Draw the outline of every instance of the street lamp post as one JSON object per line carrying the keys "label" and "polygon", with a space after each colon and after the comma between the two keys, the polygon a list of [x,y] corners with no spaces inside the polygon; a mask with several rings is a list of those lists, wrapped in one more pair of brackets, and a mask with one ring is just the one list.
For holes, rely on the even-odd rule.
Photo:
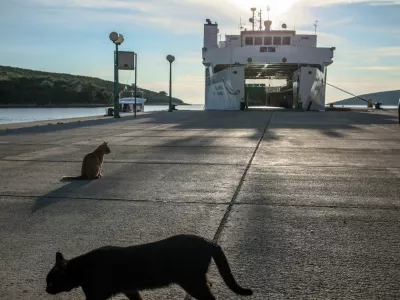
{"label": "street lamp post", "polygon": [[135,88],[134,93],[135,93],[134,97],[135,101],[134,108],[135,112],[134,110],[134,116],[136,119],[136,112],[137,98],[136,100],[137,94],[137,53],[135,52],[134,56],[135,60],[134,64],[135,68]]}
{"label": "street lamp post", "polygon": [[175,59],[175,57],[171,55],[167,55],[166,59],[169,61],[170,65],[170,69],[169,86],[169,108],[168,112],[172,112],[172,107],[171,103],[172,99],[172,94],[171,96],[172,90],[171,92],[172,88],[172,63]]}
{"label": "street lamp post", "polygon": [[120,118],[119,109],[119,100],[118,87],[119,83],[118,76],[118,46],[122,44],[124,40],[124,38],[122,34],[118,34],[117,32],[111,32],[109,36],[110,40],[116,45],[116,48],[114,56],[114,118]]}

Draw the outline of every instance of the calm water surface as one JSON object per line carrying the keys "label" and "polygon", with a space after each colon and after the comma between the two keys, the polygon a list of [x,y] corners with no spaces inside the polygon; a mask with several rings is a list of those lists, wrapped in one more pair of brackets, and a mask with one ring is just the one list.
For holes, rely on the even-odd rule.
{"label": "calm water surface", "polygon": [[[0,124],[18,123],[27,122],[59,119],[98,116],[106,115],[106,107],[82,108],[76,108],[70,107],[72,108],[0,108]],[[145,112],[152,111],[159,111],[168,110],[168,105],[145,105]],[[202,110],[204,105],[187,105],[177,106],[177,110]]]}

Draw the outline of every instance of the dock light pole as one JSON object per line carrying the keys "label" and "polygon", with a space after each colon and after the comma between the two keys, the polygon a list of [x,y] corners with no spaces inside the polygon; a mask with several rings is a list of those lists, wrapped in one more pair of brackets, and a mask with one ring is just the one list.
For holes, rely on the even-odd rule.
{"label": "dock light pole", "polygon": [[119,96],[118,87],[119,83],[118,76],[118,46],[122,44],[124,42],[124,38],[122,34],[118,34],[117,32],[111,32],[109,36],[110,40],[115,44],[116,48],[114,55],[114,118],[120,118],[119,109]]}
{"label": "dock light pole", "polygon": [[170,69],[169,84],[169,108],[168,112],[172,112],[172,107],[171,103],[172,97],[171,92],[172,94],[171,90],[172,82],[171,84],[172,76],[172,63],[175,59],[175,57],[171,55],[167,55],[166,59],[169,61],[170,65]]}
{"label": "dock light pole", "polygon": [[135,51],[134,55],[134,59],[135,59],[134,63],[135,67],[135,82],[134,99],[135,103],[134,108],[135,112],[134,110],[134,116],[136,119],[136,113],[137,101],[136,96],[137,98],[137,54]]}

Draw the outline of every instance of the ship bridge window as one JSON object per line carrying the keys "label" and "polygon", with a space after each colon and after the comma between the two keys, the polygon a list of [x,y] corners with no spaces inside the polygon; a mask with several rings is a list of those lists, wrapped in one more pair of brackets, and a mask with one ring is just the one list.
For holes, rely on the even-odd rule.
{"label": "ship bridge window", "polygon": [[273,40],[273,45],[281,45],[281,37],[274,37]]}
{"label": "ship bridge window", "polygon": [[272,37],[268,36],[265,36],[264,39],[264,45],[272,45]]}
{"label": "ship bridge window", "polygon": [[256,37],[254,38],[255,40],[255,45],[262,45],[262,37]]}
{"label": "ship bridge window", "polygon": [[245,37],[245,45],[253,45],[253,37]]}
{"label": "ship bridge window", "polygon": [[289,37],[283,37],[282,40],[282,45],[290,45],[291,43],[291,38]]}
{"label": "ship bridge window", "polygon": [[276,48],[274,47],[260,47],[260,52],[276,52]]}

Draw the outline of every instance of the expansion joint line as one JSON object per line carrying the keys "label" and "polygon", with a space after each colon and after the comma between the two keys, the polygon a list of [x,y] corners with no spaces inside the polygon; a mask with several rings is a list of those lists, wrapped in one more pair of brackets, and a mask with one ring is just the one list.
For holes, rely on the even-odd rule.
{"label": "expansion joint line", "polygon": [[[267,121],[263,132],[254,150],[242,176],[231,200],[229,203],[224,215],[213,238],[213,242],[216,243],[218,242],[223,229],[225,226],[230,215],[232,208],[236,201],[236,199],[240,191],[248,171],[250,167],[259,148],[264,136],[267,131],[272,118],[274,114],[274,112],[272,112],[269,117]],[[185,300],[189,300],[193,298],[191,296],[187,294],[184,299]]]}

